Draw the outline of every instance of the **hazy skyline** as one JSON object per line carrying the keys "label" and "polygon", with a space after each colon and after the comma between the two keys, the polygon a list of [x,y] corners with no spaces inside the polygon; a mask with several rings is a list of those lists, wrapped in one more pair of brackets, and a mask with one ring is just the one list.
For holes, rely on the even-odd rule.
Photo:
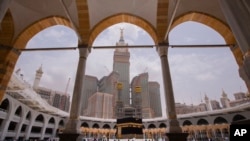
{"label": "hazy skyline", "polygon": [[[230,99],[233,99],[233,94],[240,91],[247,92],[246,87],[238,73],[238,67],[232,53],[229,48],[169,48],[169,61],[174,93],[176,102],[191,104],[198,104],[204,97],[205,92],[209,98],[219,100],[222,93],[222,88],[227,93]],[[69,77],[71,80],[68,93],[73,93],[73,89],[78,60],[78,50],[71,50],[69,51],[46,51],[22,52],[17,63],[16,68],[21,68],[25,80],[32,84],[35,76],[35,72],[42,63],[44,72],[40,85],[60,91],[64,91]],[[226,44],[221,36],[210,28],[195,22],[187,22],[175,28],[170,32],[169,38],[170,44]],[[162,76],[160,60],[155,48],[146,48],[144,49],[130,49],[130,79],[139,74],[145,72],[149,72],[149,81],[156,81],[160,82],[162,100],[164,97],[162,81]],[[142,29],[134,25],[122,23],[110,27],[103,31],[95,40],[94,45],[114,45],[119,40],[120,34],[120,27],[124,28],[124,40],[130,45],[150,45],[155,44],[150,36]],[[27,45],[27,48],[48,47],[58,47],[77,46],[77,37],[73,30],[62,26],[55,26],[46,29],[39,33],[31,39]],[[99,79],[104,76],[109,74],[112,70],[113,60],[113,53],[114,49],[92,49],[88,57],[85,74],[95,76]]]}

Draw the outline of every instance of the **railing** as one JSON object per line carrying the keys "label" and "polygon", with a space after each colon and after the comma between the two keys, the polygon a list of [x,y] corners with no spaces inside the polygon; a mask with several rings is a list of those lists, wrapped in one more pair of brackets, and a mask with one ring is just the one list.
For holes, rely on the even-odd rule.
{"label": "railing", "polygon": [[0,111],[8,113],[7,112],[7,110],[0,108]]}
{"label": "railing", "polygon": [[3,111],[0,111],[0,117],[3,119],[5,119],[7,115],[7,113]]}
{"label": "railing", "polygon": [[13,121],[19,122],[21,117],[20,116],[14,115],[13,117]]}
{"label": "railing", "polygon": [[45,124],[44,123],[39,121],[35,121],[33,126],[37,126],[41,127]]}

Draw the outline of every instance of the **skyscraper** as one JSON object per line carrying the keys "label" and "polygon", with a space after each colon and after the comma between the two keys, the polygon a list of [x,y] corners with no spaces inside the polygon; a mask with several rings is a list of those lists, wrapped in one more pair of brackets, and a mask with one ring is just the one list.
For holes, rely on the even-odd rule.
{"label": "skyscraper", "polygon": [[145,118],[152,118],[153,116],[153,112],[151,107],[150,106],[149,88],[148,85],[148,73],[143,73],[141,74],[137,75],[139,76],[134,77],[131,83],[132,95],[132,103],[134,106],[136,99],[135,100],[136,96],[135,90],[136,86],[140,86],[141,88],[141,93],[140,95],[142,111],[142,117]]}
{"label": "skyscraper", "polygon": [[84,79],[84,83],[83,85],[84,89],[82,95],[83,93],[81,108],[81,115],[84,115],[84,112],[86,112],[88,105],[88,100],[92,95],[98,91],[98,81],[97,77],[88,75],[85,75]]}
{"label": "skyscraper", "polygon": [[158,82],[149,81],[148,83],[149,95],[150,102],[150,106],[153,111],[153,117],[161,117],[162,115],[161,101],[160,94],[160,86]]}
{"label": "skyscraper", "polygon": [[[116,87],[119,77],[119,74],[116,72],[115,71],[111,72],[108,76],[104,76],[99,82],[98,84],[98,88],[99,92],[111,94],[112,96],[112,107],[113,109],[116,105],[116,103],[118,96],[117,98],[118,92],[118,91]],[[115,114],[115,112],[113,112],[114,114]],[[113,110],[115,110],[114,108]],[[116,115],[114,115],[112,115],[114,116]]]}
{"label": "skyscraper", "polygon": [[113,66],[113,71],[114,71],[120,74],[119,79],[119,83],[120,81],[123,85],[123,89],[121,91],[121,100],[122,100],[124,105],[130,105],[130,69],[130,61],[129,63],[130,54],[128,50],[128,48],[123,48],[123,46],[127,46],[129,44],[125,43],[123,35],[123,29],[121,29],[121,33],[119,42],[116,43],[117,48],[115,49],[114,54],[113,61],[114,59]]}
{"label": "skyscraper", "polygon": [[101,118],[113,118],[113,113],[112,102],[113,96],[112,94],[97,92],[95,93],[89,97],[88,102],[87,109],[85,113],[83,114],[86,116],[96,117]]}

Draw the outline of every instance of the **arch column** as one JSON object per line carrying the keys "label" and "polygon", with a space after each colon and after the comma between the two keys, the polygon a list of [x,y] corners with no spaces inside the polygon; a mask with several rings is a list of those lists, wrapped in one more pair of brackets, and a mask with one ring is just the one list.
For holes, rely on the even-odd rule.
{"label": "arch column", "polygon": [[55,123],[54,128],[52,132],[52,136],[55,137],[57,137],[57,130],[59,127],[57,123]]}
{"label": "arch column", "polygon": [[164,92],[166,104],[166,111],[168,119],[167,122],[168,122],[167,135],[169,139],[169,141],[175,140],[182,141],[186,140],[186,139],[188,135],[187,133],[182,133],[182,130],[177,119],[175,107],[175,103],[172,85],[172,83],[169,65],[168,58],[168,44],[166,43],[160,43],[158,48],[157,48],[159,56],[160,56],[162,69],[163,82],[164,88]]}
{"label": "arch column", "polygon": [[43,140],[45,135],[46,128],[48,127],[48,121],[45,120],[42,127],[41,133],[40,140]]}
{"label": "arch column", "polygon": [[243,66],[239,68],[240,75],[242,74],[248,77],[242,79],[246,81],[247,86],[250,80],[250,33],[250,26],[249,28],[250,22],[250,1],[248,0],[220,0],[219,2],[223,13],[231,29],[243,54]]}
{"label": "arch column", "polygon": [[69,118],[68,122],[67,123],[65,129],[62,134],[59,135],[60,139],[60,141],[76,141],[76,140],[80,133],[80,119],[79,119],[81,112],[81,103],[83,88],[84,78],[85,74],[86,62],[87,57],[90,51],[87,45],[80,45],[79,48],[79,59],[77,71],[76,76],[74,89],[71,107]]}
{"label": "arch column", "polygon": [[[2,132],[2,136],[0,136],[0,140],[4,140],[7,134],[8,130],[8,128],[12,120],[12,118],[14,115],[15,110],[14,109],[16,108],[13,103],[9,103],[9,107],[8,112],[6,117],[2,122],[2,126],[1,124],[0,131]],[[15,130],[16,132],[16,129]]]}
{"label": "arch column", "polygon": [[0,53],[0,104],[2,100],[9,81],[10,79],[14,68],[17,60],[21,52],[16,49],[8,46],[0,45],[1,50]]}
{"label": "arch column", "polygon": [[23,139],[28,140],[29,139],[31,132],[32,127],[33,127],[35,121],[35,117],[38,115],[35,116],[34,114],[30,120],[29,125],[27,127],[25,134],[25,138]]}
{"label": "arch column", "polygon": [[1,135],[0,140],[4,140],[8,131],[8,128],[11,121],[11,118],[8,118],[4,120],[2,124],[2,128],[0,129],[2,133],[2,137]]}
{"label": "arch column", "polygon": [[15,139],[18,140],[20,136],[21,129],[25,121],[25,117],[23,116],[22,116],[20,121],[17,125],[17,130],[16,134]]}

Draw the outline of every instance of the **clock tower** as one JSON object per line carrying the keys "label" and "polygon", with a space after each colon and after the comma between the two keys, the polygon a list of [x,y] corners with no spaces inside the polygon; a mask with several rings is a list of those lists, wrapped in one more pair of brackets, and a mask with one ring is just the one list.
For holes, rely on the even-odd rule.
{"label": "clock tower", "polygon": [[124,41],[123,30],[125,29],[120,29],[120,37],[119,42],[116,43],[117,48],[115,49],[114,54],[113,61],[114,59],[113,67],[113,71],[119,73],[119,82],[123,84],[123,88],[120,93],[120,98],[124,105],[124,106],[128,105],[126,106],[130,105],[130,76],[129,78],[130,72],[130,61],[129,63],[130,54],[128,48],[125,47],[129,45]]}

